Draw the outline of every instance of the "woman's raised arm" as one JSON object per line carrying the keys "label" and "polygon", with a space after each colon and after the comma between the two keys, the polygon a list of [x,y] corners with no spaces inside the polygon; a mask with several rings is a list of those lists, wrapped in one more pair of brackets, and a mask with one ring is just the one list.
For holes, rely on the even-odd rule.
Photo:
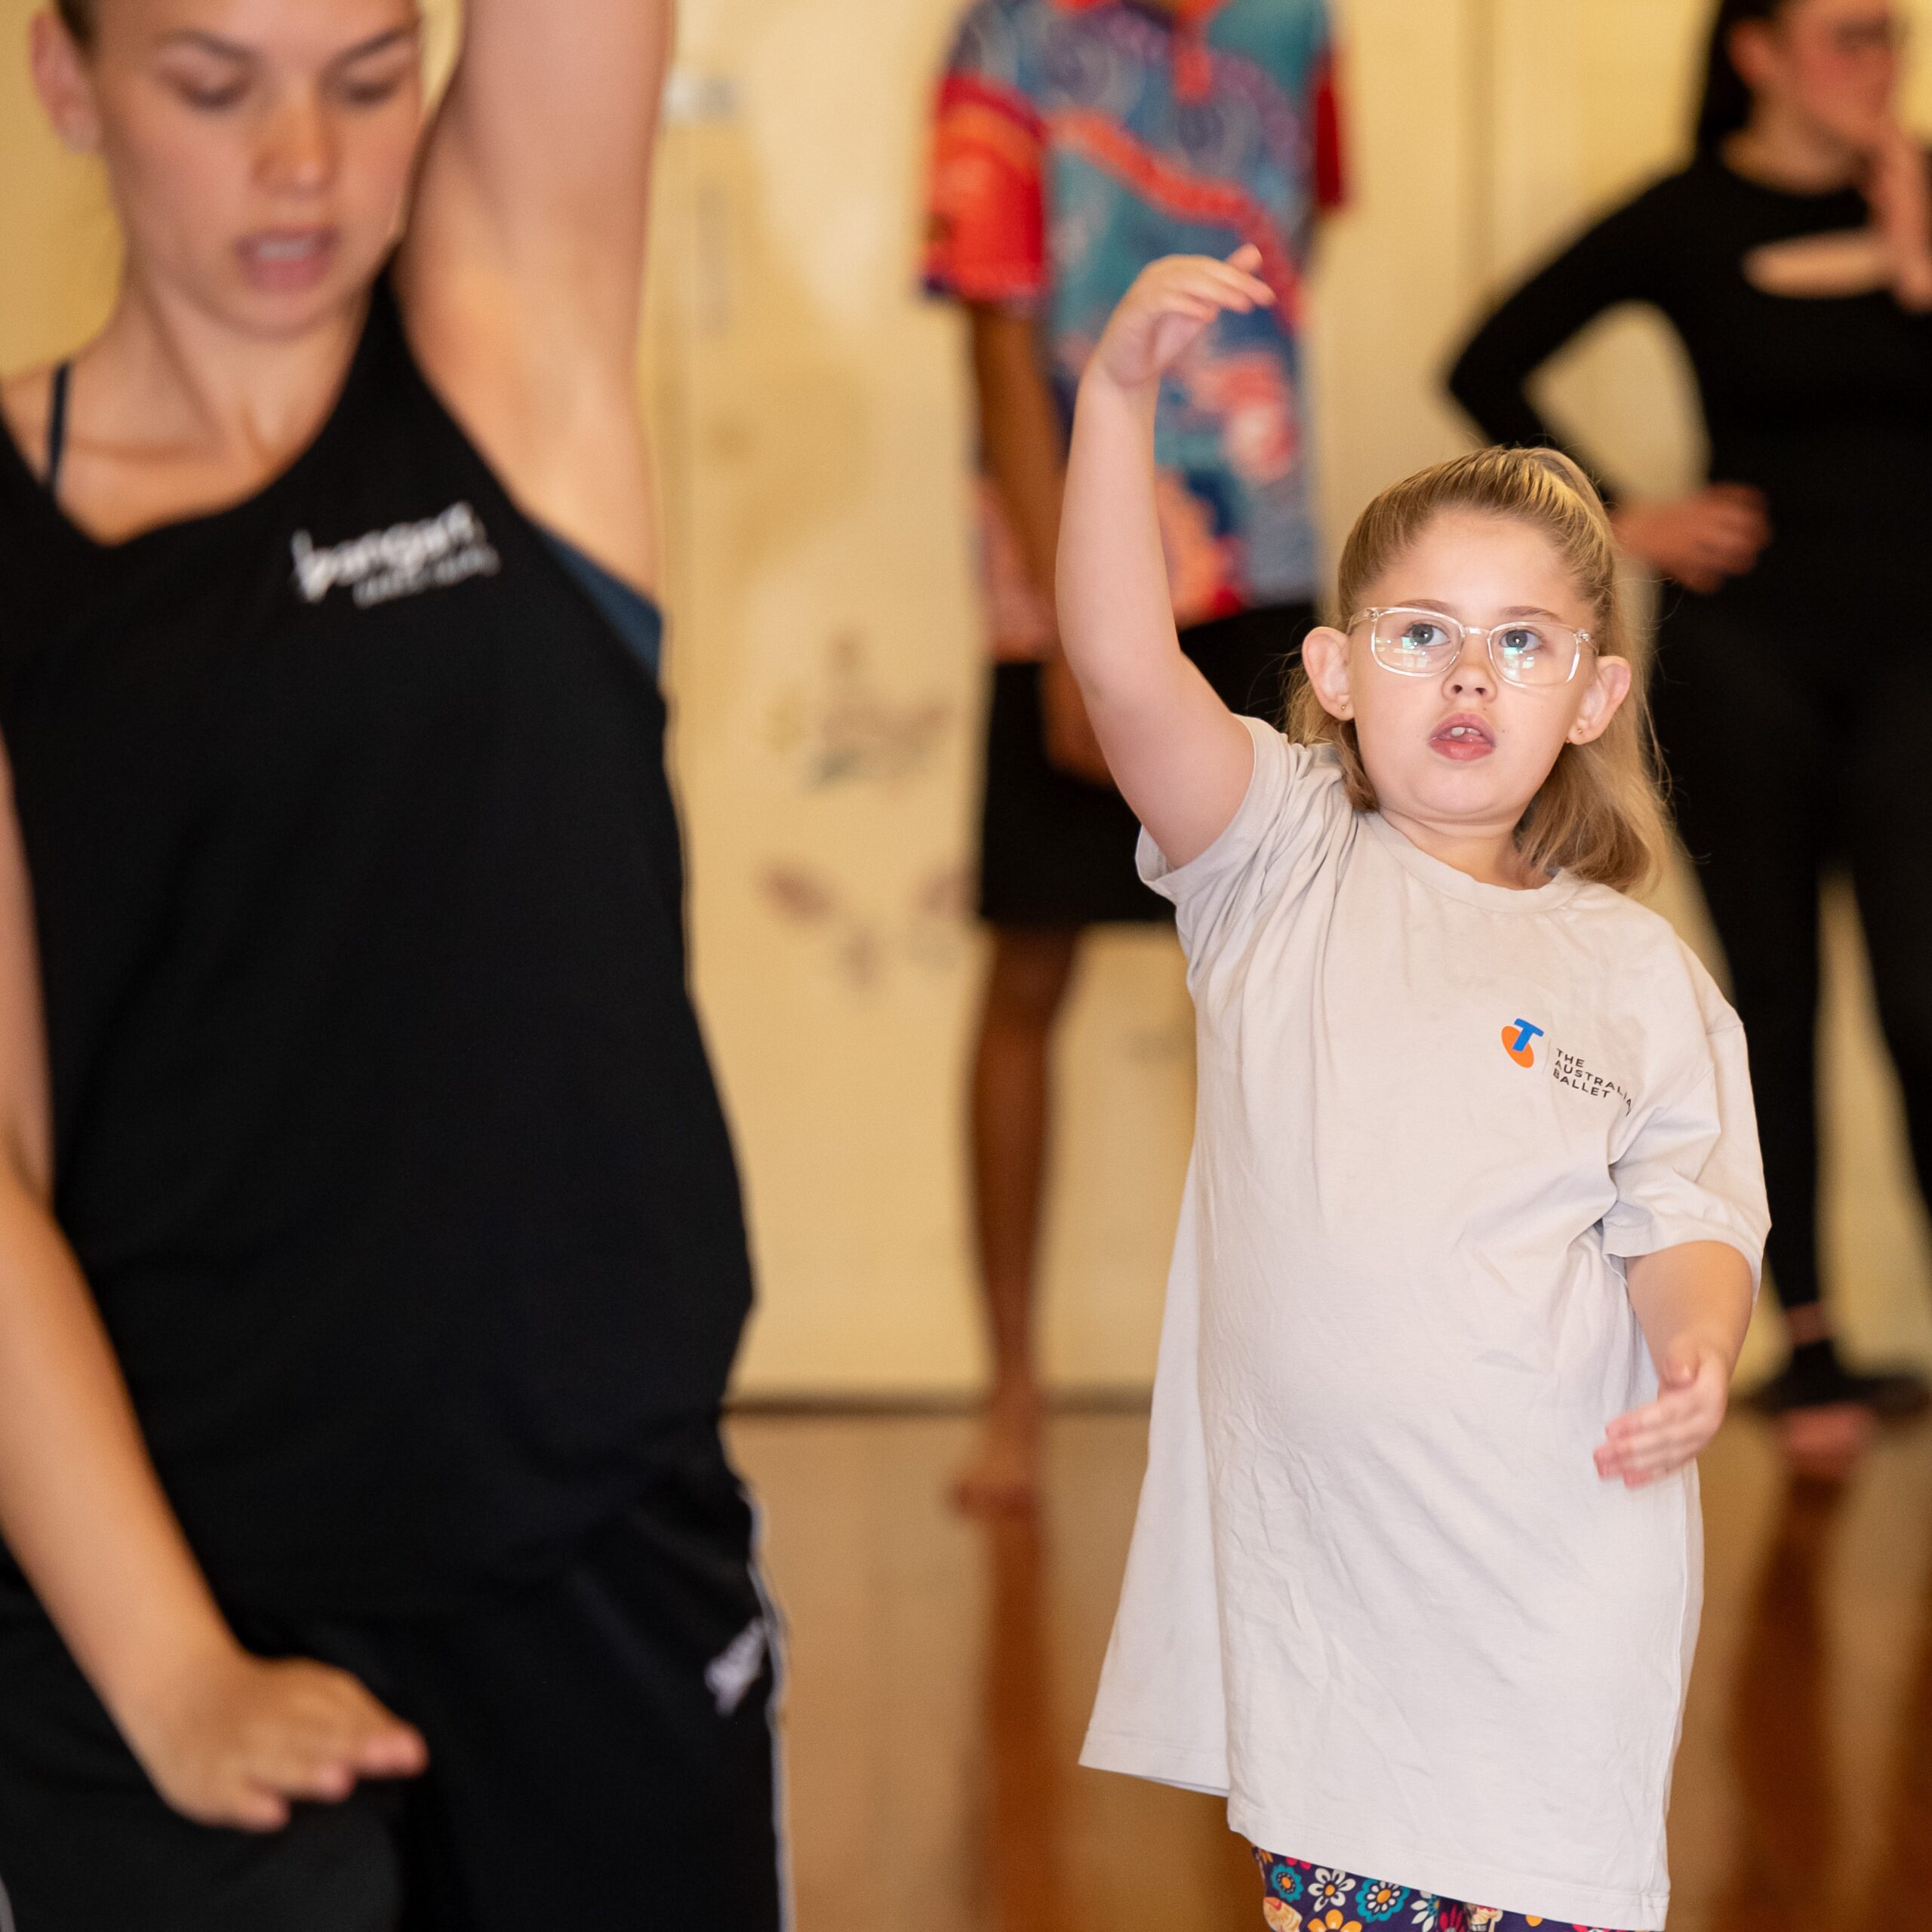
{"label": "woman's raised arm", "polygon": [[653,149],[673,26],[671,0],[468,0],[458,63],[429,140],[396,275],[413,343],[432,378],[530,513],[643,586],[654,581],[649,494],[635,389]]}

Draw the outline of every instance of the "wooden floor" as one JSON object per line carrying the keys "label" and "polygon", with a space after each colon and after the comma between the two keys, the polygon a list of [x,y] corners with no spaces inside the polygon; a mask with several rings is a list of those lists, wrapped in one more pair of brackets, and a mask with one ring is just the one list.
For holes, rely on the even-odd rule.
{"label": "wooden floor", "polygon": [[[801,1932],[1259,1932],[1258,1889],[1215,1801],[1075,1768],[1075,1760],[1123,1564],[1145,1445],[1139,1415],[1062,1416],[1051,1425],[1050,1501],[1038,1526],[964,1523],[943,1506],[946,1477],[966,1445],[966,1424],[955,1418],[740,1417],[732,1430],[737,1454],[766,1507],[768,1563],[792,1628],[787,1758]],[[1672,1814],[1675,1932],[1932,1932],[1932,1426],[1892,1435],[1841,1490],[1788,1484],[1759,1423],[1734,1418],[1705,1460],[1708,1604]]]}

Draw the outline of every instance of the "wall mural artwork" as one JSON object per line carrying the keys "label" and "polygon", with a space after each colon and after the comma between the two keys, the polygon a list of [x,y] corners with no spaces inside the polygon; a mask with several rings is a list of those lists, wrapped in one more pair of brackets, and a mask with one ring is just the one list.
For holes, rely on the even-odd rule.
{"label": "wall mural artwork", "polygon": [[[811,681],[783,688],[768,710],[765,737],[801,797],[819,797],[848,786],[901,795],[935,774],[936,759],[958,721],[958,704],[942,691],[897,697],[877,678],[866,637],[855,629],[835,633],[823,651],[820,669]],[[971,909],[971,866],[958,856],[920,867],[881,904],[877,877],[848,879],[823,860],[774,856],[763,866],[758,883],[764,906],[781,924],[813,937],[838,977],[856,992],[869,992],[880,986],[895,964],[942,974],[957,970],[967,943],[965,922]]]}
{"label": "wall mural artwork", "polygon": [[764,903],[782,923],[814,935],[838,975],[855,991],[869,993],[880,986],[895,964],[942,975],[957,969],[967,943],[965,919],[971,903],[971,875],[963,864],[943,864],[912,879],[883,911],[861,903],[857,895],[820,866],[804,861],[776,859],[765,866],[760,882]]}
{"label": "wall mural artwork", "polygon": [[825,669],[814,685],[785,689],[771,708],[766,737],[775,751],[796,768],[801,789],[812,792],[854,780],[901,786],[924,774],[955,713],[956,706],[943,695],[895,700],[872,675],[867,641],[856,631],[835,635],[825,651]]}

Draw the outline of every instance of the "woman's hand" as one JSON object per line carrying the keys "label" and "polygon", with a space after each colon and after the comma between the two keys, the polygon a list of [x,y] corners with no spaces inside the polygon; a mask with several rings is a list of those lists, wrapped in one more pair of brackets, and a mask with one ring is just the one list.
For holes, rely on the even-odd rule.
{"label": "woman's hand", "polygon": [[1692,1462],[1715,1435],[1726,1414],[1731,1365],[1722,1346],[1714,1340],[1687,1341],[1674,1349],[1660,1366],[1660,1392],[1653,1403],[1613,1419],[1594,1457],[1599,1475],[1606,1481],[1622,1480],[1627,1488],[1638,1488],[1661,1479]]}
{"label": "woman's hand", "polygon": [[1697,593],[1709,595],[1728,579],[1752,570],[1771,534],[1763,494],[1749,486],[1719,482],[1672,502],[1627,505],[1616,512],[1612,521],[1619,543],[1629,555]]}
{"label": "woman's hand", "polygon": [[1256,272],[1262,260],[1260,249],[1247,244],[1223,262],[1208,257],[1175,256],[1157,260],[1141,272],[1109,319],[1090,368],[1124,391],[1135,391],[1152,383],[1174,365],[1221,312],[1247,312],[1273,303],[1275,294]]}
{"label": "woman's hand", "polygon": [[414,1777],[428,1764],[426,1746],[419,1733],[388,1712],[355,1677],[332,1667],[304,1660],[264,1660],[234,1645],[197,1663],[136,1714],[118,1713],[131,1746],[163,1798],[177,1811],[201,1824],[260,1832],[277,1830],[288,1823],[292,1801],[340,1801],[363,1779]]}
{"label": "woman's hand", "polygon": [[1927,156],[1915,137],[1895,122],[1872,156],[1863,190],[1876,228],[1885,244],[1894,294],[1903,307],[1916,312],[1932,311],[1932,180],[1928,180]]}

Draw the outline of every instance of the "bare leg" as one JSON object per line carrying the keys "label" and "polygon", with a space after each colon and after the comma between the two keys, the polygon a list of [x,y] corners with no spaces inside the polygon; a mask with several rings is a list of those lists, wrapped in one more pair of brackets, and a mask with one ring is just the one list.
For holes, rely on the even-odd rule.
{"label": "bare leg", "polygon": [[994,1383],[980,1448],[960,1476],[955,1494],[961,1507],[974,1510],[1025,1509],[1034,1503],[1038,1480],[1040,1401],[1032,1356],[1032,1318],[1048,1129],[1049,1051],[1054,1024],[1063,1004],[1078,947],[1078,928],[996,928],[971,1087],[972,1149],[978,1254],[994,1361]]}

